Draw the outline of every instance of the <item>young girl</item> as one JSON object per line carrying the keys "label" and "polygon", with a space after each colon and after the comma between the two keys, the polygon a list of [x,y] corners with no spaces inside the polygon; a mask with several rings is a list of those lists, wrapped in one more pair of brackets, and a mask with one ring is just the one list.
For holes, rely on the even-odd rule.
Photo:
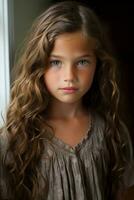
{"label": "young girl", "polygon": [[104,33],[96,16],[90,9],[79,3],[66,1],[52,6],[41,15],[38,18],[34,25],[25,50],[18,65],[18,73],[13,84],[11,94],[11,102],[7,113],[6,124],[2,129],[0,138],[1,156],[1,199],[26,200],[102,200],[119,199],[123,200],[124,189],[133,184],[132,173],[128,183],[127,177],[131,172],[132,150],[131,143],[124,124],[120,120],[118,111],[119,97],[119,92],[116,80],[115,71],[117,66],[107,44]]}

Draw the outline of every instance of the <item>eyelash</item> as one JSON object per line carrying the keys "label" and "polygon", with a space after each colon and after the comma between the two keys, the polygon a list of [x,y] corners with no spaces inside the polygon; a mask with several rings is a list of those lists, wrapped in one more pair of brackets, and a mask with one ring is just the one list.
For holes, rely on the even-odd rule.
{"label": "eyelash", "polygon": [[[81,67],[82,66],[86,66],[90,64],[90,61],[85,59],[82,59],[80,60],[76,63],[78,67],[79,63]],[[59,60],[52,60],[51,62],[50,60],[50,65],[51,67],[55,66],[59,66],[59,63],[61,66],[62,62]],[[82,64],[80,64],[81,63],[82,61]]]}
{"label": "eyelash", "polygon": [[[83,65],[85,66],[85,65],[88,65],[90,62],[89,60],[83,59],[82,60],[78,61],[78,63],[81,63],[81,62],[85,64],[82,64],[82,67]],[[80,65],[81,65],[81,64]]]}
{"label": "eyelash", "polygon": [[[57,60],[54,60],[50,61],[50,66],[56,66],[60,63],[61,65],[61,61]],[[58,63],[58,64],[57,65],[57,63]]]}

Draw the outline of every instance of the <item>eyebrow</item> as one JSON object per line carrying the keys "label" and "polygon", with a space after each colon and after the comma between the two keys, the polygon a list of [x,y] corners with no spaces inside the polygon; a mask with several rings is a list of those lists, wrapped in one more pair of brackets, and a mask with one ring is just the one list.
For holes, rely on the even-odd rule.
{"label": "eyebrow", "polygon": [[[94,55],[92,54],[85,54],[83,55],[77,57],[77,58],[90,57],[94,57]],[[59,58],[65,58],[61,56],[60,55],[52,54],[51,54],[50,57]]]}

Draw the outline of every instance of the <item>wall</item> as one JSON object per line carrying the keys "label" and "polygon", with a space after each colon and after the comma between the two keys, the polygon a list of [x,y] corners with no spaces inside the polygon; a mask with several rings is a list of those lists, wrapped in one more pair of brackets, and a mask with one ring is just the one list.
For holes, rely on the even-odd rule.
{"label": "wall", "polygon": [[22,0],[14,0],[14,46],[15,52],[19,50],[23,44],[23,41],[28,31],[31,26],[31,25],[36,17],[40,14],[50,5],[51,1],[52,0]]}

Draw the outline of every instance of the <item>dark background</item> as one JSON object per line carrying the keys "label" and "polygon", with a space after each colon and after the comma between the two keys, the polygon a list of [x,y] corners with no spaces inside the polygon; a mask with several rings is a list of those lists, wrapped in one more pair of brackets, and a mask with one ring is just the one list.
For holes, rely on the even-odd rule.
{"label": "dark background", "polygon": [[[106,29],[114,50],[114,53],[119,63],[119,74],[120,80],[119,78],[120,96],[120,110],[121,116],[128,128],[132,139],[133,145],[134,147],[134,127],[133,122],[134,116],[133,118],[134,112],[134,63],[134,27],[134,3],[128,1],[120,2],[114,1],[109,2],[111,1],[81,0],[78,1],[83,3],[93,9],[99,18]],[[52,3],[60,2],[63,0],[53,0]]]}

